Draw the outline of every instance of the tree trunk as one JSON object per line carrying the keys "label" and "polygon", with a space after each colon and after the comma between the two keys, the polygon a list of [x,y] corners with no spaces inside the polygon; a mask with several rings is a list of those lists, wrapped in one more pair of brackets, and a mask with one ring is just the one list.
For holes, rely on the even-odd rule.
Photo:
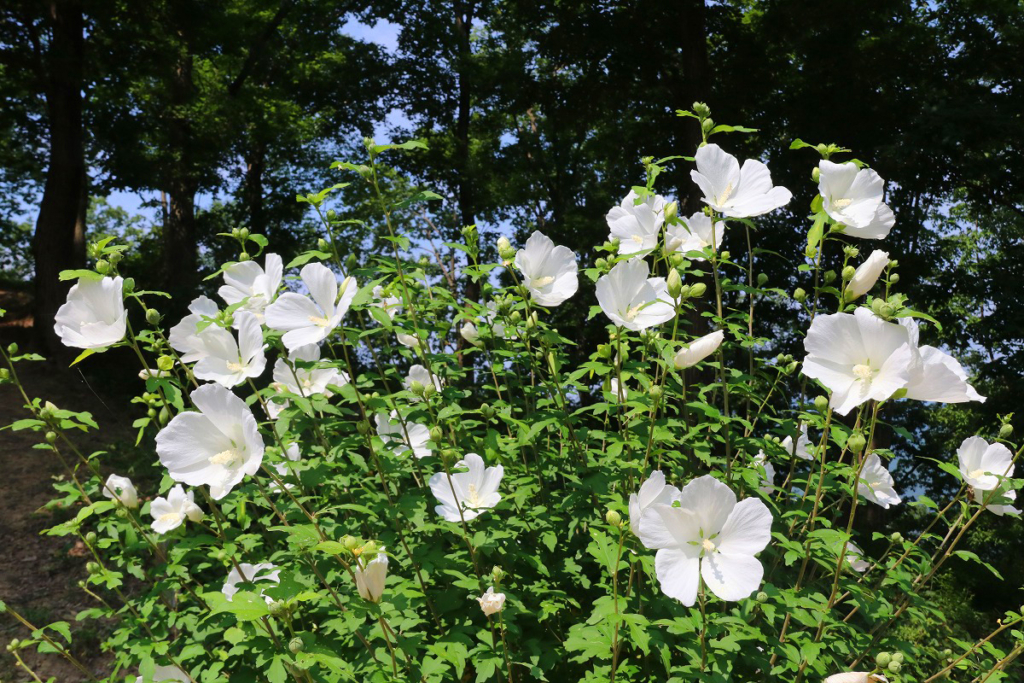
{"label": "tree trunk", "polygon": [[[162,285],[176,303],[191,293],[198,278],[197,258],[198,252],[194,197],[198,191],[198,182],[194,168],[192,130],[187,114],[176,114],[169,123],[170,146],[174,155],[167,190],[170,197],[169,210],[163,232],[163,262]],[[186,111],[193,94],[193,58],[184,44],[172,80],[171,100],[176,111]]]}
{"label": "tree trunk", "polygon": [[[473,20],[473,4],[456,4],[455,28],[457,33],[458,49],[456,60],[456,68],[458,76],[458,101],[455,137],[456,141],[456,165],[460,228],[475,224],[474,198],[470,165],[470,153],[471,82],[468,75],[472,53],[472,48],[470,40]],[[467,300],[478,301],[480,297],[480,283],[469,279],[466,284],[465,293]]]}
{"label": "tree trunk", "polygon": [[246,156],[246,168],[244,197],[249,217],[249,223],[248,227],[252,233],[266,234],[266,220],[264,204],[263,179],[266,167],[266,146],[260,141],[253,141]]}
{"label": "tree trunk", "polygon": [[59,271],[81,267],[84,263],[85,198],[87,186],[83,133],[83,84],[84,26],[81,0],[51,0],[48,9],[51,36],[45,58],[46,72],[45,94],[48,120],[49,146],[49,163],[32,246],[35,263],[35,333],[47,351],[53,352],[62,348],[53,329],[53,320],[71,284],[59,282]]}
{"label": "tree trunk", "polygon": [[[678,108],[689,109],[695,101],[706,102],[709,94],[709,73],[705,16],[706,11],[704,0],[683,0],[680,4],[679,45],[681,49],[682,69],[681,93]],[[697,185],[689,181],[689,174],[685,173],[684,187],[679,188],[680,206],[680,215],[689,215],[702,208],[701,193]],[[696,121],[691,118],[679,118],[676,124],[683,127],[682,136],[683,146],[681,154],[692,155],[702,141],[702,136]]]}

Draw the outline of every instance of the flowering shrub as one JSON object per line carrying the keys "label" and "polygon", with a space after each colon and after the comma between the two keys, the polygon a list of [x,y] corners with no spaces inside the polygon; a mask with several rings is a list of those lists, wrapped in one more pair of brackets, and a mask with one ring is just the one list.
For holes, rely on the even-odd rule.
{"label": "flowering shrub", "polygon": [[[499,263],[481,263],[478,232],[466,227],[460,278],[482,284],[481,301],[463,300],[457,283],[414,260],[398,223],[409,205],[437,197],[423,190],[401,197],[380,181],[380,157],[424,146],[367,144],[366,164],[336,163],[355,176],[379,206],[390,252],[353,267],[334,232],[343,222],[326,207],[334,187],[301,198],[323,218],[323,240],[285,266],[262,236],[235,229],[242,257],[221,269],[220,303],[200,296],[166,334],[158,311],[159,293],[139,291],[116,271],[123,248],[105,241],[93,246],[97,270],[66,273],[76,280],[55,329],[68,346],[129,356],[141,362],[139,441],[155,440],[156,458],[141,455],[131,480],[75,446],[75,431],[97,429],[92,417],[24,395],[31,417],[12,426],[35,431],[68,468],[57,488],[77,513],[49,533],[79,538],[93,555],[83,587],[97,602],[78,619],[110,619],[111,681],[322,681],[731,680],[930,681],[947,675],[997,681],[1022,649],[1021,613],[1009,613],[979,645],[940,636],[906,641],[893,626],[903,622],[928,628],[943,617],[928,599],[929,584],[951,558],[985,564],[957,544],[982,514],[1014,515],[1016,449],[1007,426],[966,439],[959,453],[936,454],[935,466],[960,483],[959,493],[940,504],[893,489],[889,451],[874,438],[885,409],[897,400],[981,401],[959,362],[922,342],[929,333],[898,289],[897,262],[861,240],[883,240],[896,220],[882,201],[884,181],[861,161],[832,162],[848,150],[823,145],[806,244],[798,244],[802,285],[791,298],[752,272],[757,218],[792,201],[758,160],[739,161],[707,138],[745,129],[713,124],[704,104],[688,112],[705,134],[692,173],[707,207],[685,218],[654,183],[667,160],[646,159],[647,179],[607,213],[610,238],[592,261],[536,231],[520,250],[499,239]],[[799,306],[806,321],[805,358],[761,358],[757,303],[767,298]],[[549,323],[551,308],[569,305],[588,287],[597,294],[588,316],[606,323],[607,343],[578,351]],[[866,506],[917,505],[921,529],[914,538],[858,531]],[[29,630],[10,649],[36,647],[75,662],[70,624],[37,625],[5,606]],[[3,381],[18,384],[17,365],[39,358],[8,348]],[[825,251],[843,259],[840,277],[822,267]],[[735,261],[725,246],[751,255]]]}

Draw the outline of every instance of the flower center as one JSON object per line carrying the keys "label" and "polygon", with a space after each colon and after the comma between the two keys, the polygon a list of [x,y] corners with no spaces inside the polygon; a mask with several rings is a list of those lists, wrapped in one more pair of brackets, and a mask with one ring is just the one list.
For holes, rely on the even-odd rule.
{"label": "flower center", "polygon": [[837,199],[833,199],[831,203],[834,209],[843,209],[847,207],[852,203],[852,199],[848,198]]}
{"label": "flower center", "polygon": [[875,373],[875,372],[868,364],[858,364],[853,367],[852,371],[858,380],[870,381]]}
{"label": "flower center", "polygon": [[180,512],[169,512],[159,516],[159,521],[170,524],[180,522],[183,516]]}
{"label": "flower center", "polygon": [[716,546],[709,538],[705,538],[702,542],[702,547],[706,553],[711,553],[716,550]]}
{"label": "flower center", "polygon": [[977,469],[968,473],[968,477],[972,479],[978,479],[983,477],[986,475],[986,471],[981,469]]}
{"label": "flower center", "polygon": [[325,317],[309,316],[309,321],[318,327],[322,327],[326,328],[329,324],[327,318]]}
{"label": "flower center", "polygon": [[479,506],[481,502],[479,493],[476,486],[473,484],[469,484],[467,488],[465,501],[463,501],[466,507],[475,509]]}
{"label": "flower center", "polygon": [[209,462],[214,465],[221,465],[228,468],[233,468],[239,466],[242,462],[243,459],[240,453],[234,449],[230,449],[221,452],[213,456],[209,460]]}
{"label": "flower center", "polygon": [[547,276],[539,278],[533,280],[532,283],[535,287],[540,288],[549,285],[554,281],[554,277],[550,276]]}
{"label": "flower center", "polygon": [[624,316],[627,321],[632,321],[638,316],[640,312],[643,307],[643,303],[635,306],[628,308]]}
{"label": "flower center", "polygon": [[227,368],[228,370],[235,373],[243,371],[245,366],[241,363],[237,362],[227,362]]}
{"label": "flower center", "polygon": [[638,234],[630,235],[630,239],[639,245],[641,245],[642,244],[644,240],[643,236]]}
{"label": "flower center", "polygon": [[734,186],[731,181],[719,197],[717,203],[721,205],[728,201],[732,194],[734,190]]}

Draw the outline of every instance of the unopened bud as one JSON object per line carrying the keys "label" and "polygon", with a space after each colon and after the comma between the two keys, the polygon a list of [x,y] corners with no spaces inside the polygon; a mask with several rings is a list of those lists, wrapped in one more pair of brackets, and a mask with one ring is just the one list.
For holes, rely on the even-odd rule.
{"label": "unopened bud", "polygon": [[17,343],[10,343],[7,348],[7,353],[12,356],[17,354],[19,350],[19,347]]}
{"label": "unopened bud", "polygon": [[286,616],[289,611],[285,602],[281,601],[273,601],[268,606],[270,614],[275,617],[280,618]]}
{"label": "unopened bud", "polygon": [[605,517],[605,521],[610,525],[616,527],[620,526],[622,521],[621,514],[614,510],[607,510]]}
{"label": "unopened bud", "polygon": [[557,375],[557,365],[555,357],[551,351],[546,354],[546,359],[548,368],[552,375]]}
{"label": "unopened bud", "polygon": [[797,370],[800,364],[796,361],[792,361],[787,365],[786,370],[786,374],[791,374]]}
{"label": "unopened bud", "polygon": [[673,221],[671,220],[675,219],[678,213],[678,203],[674,201],[667,204],[664,209],[664,217],[666,222]]}
{"label": "unopened bud", "polygon": [[1007,439],[1011,436],[1013,432],[1013,428],[1012,424],[1008,423],[1004,423],[1000,428],[998,434],[999,438],[1003,439]]}
{"label": "unopened bud", "polygon": [[505,571],[499,566],[493,566],[491,573],[492,579],[496,582],[500,582],[507,575]]}
{"label": "unopened bud", "polygon": [[905,659],[904,653],[896,651],[892,653],[892,660],[895,662],[903,663]]}
{"label": "unopened bud", "polygon": [[330,245],[328,241],[323,238],[319,238],[317,245],[318,250],[324,252],[328,252],[330,249]]}
{"label": "unopened bud", "polygon": [[829,270],[824,273],[824,281],[826,284],[830,284],[836,280],[837,274],[834,270]]}
{"label": "unopened bud", "polygon": [[251,256],[245,251],[243,251],[239,256],[239,262],[246,262],[251,260]]}
{"label": "unopened bud", "polygon": [[898,673],[902,666],[902,662],[895,659],[889,663],[887,667],[887,670],[892,673]]}
{"label": "unopened bud", "polygon": [[161,355],[157,360],[157,368],[162,371],[170,371],[174,366],[175,362],[174,358],[168,355]]}
{"label": "unopened bud", "polygon": [[495,414],[495,409],[486,403],[480,406],[480,412],[485,419],[490,420],[494,418]]}
{"label": "unopened bud", "polygon": [[757,276],[757,283],[759,287],[763,287],[768,281],[768,276],[764,273],[759,273]]}
{"label": "unopened bud", "polygon": [[895,312],[895,308],[891,304],[885,303],[880,307],[879,314],[885,318],[889,318],[893,316]]}
{"label": "unopened bud", "polygon": [[898,283],[900,278],[898,273],[894,273],[889,276],[889,280],[890,284],[894,284]]}
{"label": "unopened bud", "polygon": [[152,419],[156,417],[157,416],[157,412],[155,408],[149,408],[147,411],[147,416]]}
{"label": "unopened bud", "polygon": [[767,593],[763,591],[759,591],[755,596],[755,600],[759,603],[763,603],[767,602],[769,597]]}
{"label": "unopened bud", "polygon": [[726,261],[730,259],[731,254],[730,252],[726,250],[727,251],[723,251],[719,254],[721,259]]}
{"label": "unopened bud", "polygon": [[597,349],[599,357],[606,359],[610,359],[612,355],[612,349],[610,345],[606,344],[600,344]]}
{"label": "unopened bud", "polygon": [[443,432],[440,427],[435,425],[435,426],[431,428],[429,432],[430,440],[436,443],[440,443],[443,437]]}
{"label": "unopened bud", "polygon": [[106,274],[109,272],[110,268],[108,261],[101,259],[97,261],[95,270],[102,274]]}
{"label": "unopened bud", "polygon": [[158,423],[162,426],[167,424],[170,420],[171,415],[169,410],[167,406],[163,406],[159,412],[158,417]]}
{"label": "unopened bud", "polygon": [[345,548],[351,551],[355,549],[361,545],[361,540],[357,538],[350,535],[345,535],[342,539],[342,543]]}
{"label": "unopened bud", "polygon": [[424,385],[418,381],[414,380],[410,382],[410,391],[415,395],[422,397],[424,393]]}
{"label": "unopened bud", "polygon": [[885,301],[882,299],[876,298],[871,301],[870,306],[872,310],[876,315],[880,315],[883,306],[885,305]]}
{"label": "unopened bud", "polygon": [[509,321],[514,325],[519,323],[523,319],[519,311],[513,311],[509,316]]}
{"label": "unopened bud", "polygon": [[250,235],[250,231],[246,228],[240,228],[239,231],[239,238],[242,240],[247,240]]}
{"label": "unopened bud", "polygon": [[866,445],[866,440],[864,436],[858,432],[851,434],[847,441],[847,446],[851,452],[858,454],[862,452]]}
{"label": "unopened bud", "polygon": [[663,388],[659,385],[654,385],[648,390],[648,394],[652,400],[656,403],[660,400],[663,394]]}
{"label": "unopened bud", "polygon": [[699,298],[703,296],[707,290],[707,285],[703,283],[697,283],[690,286],[689,293],[690,298]]}
{"label": "unopened bud", "polygon": [[348,271],[354,270],[357,267],[358,263],[356,256],[354,254],[350,254],[346,257],[345,266]]}
{"label": "unopened bud", "polygon": [[497,241],[497,248],[499,256],[503,262],[510,262],[515,258],[516,252],[509,241],[505,236],[501,236]]}
{"label": "unopened bud", "polygon": [[601,270],[605,270],[608,266],[607,259],[602,257],[595,260],[595,267]]}
{"label": "unopened bud", "polygon": [[706,118],[702,123],[702,129],[706,132],[710,132],[713,128],[715,124],[712,118]]}
{"label": "unopened bud", "polygon": [[89,531],[91,532],[86,533],[84,539],[86,544],[91,545],[95,544],[97,538],[97,534],[93,531]]}
{"label": "unopened bud", "polygon": [[820,181],[820,168],[816,166],[812,170],[811,175],[812,181],[816,183]]}
{"label": "unopened bud", "polygon": [[91,561],[86,564],[86,571],[91,575],[99,574],[102,570],[100,564],[94,561]]}
{"label": "unopened bud", "polygon": [[161,316],[157,310],[151,308],[146,310],[145,318],[148,323],[152,325],[158,325],[161,319]]}
{"label": "unopened bud", "polygon": [[50,444],[53,444],[57,441],[58,437],[57,433],[53,431],[47,431],[45,435],[46,442]]}
{"label": "unopened bud", "polygon": [[814,398],[814,405],[817,411],[821,413],[825,413],[829,405],[829,401],[827,397],[822,395],[820,395]]}
{"label": "unopened bud", "polygon": [[370,429],[369,423],[365,420],[361,420],[357,422],[356,428],[359,434],[364,436],[369,433]]}
{"label": "unopened bud", "polygon": [[0,368],[0,382],[4,382],[8,381],[10,377],[10,371],[6,368]]}
{"label": "unopened bud", "polygon": [[129,294],[134,291],[135,283],[134,278],[124,278],[122,288],[123,294]]}
{"label": "unopened bud", "polygon": [[669,261],[672,267],[676,268],[682,265],[683,261],[685,260],[683,254],[677,252],[673,252],[669,257]]}
{"label": "unopened bud", "polygon": [[297,654],[301,653],[304,649],[304,644],[303,640],[299,637],[295,637],[290,640],[288,645],[289,651],[293,654]]}
{"label": "unopened bud", "polygon": [[904,539],[900,532],[893,532],[890,537],[890,541],[894,544],[899,544],[903,543]]}
{"label": "unopened bud", "polygon": [[681,277],[678,270],[674,268],[671,268],[666,279],[667,290],[670,297],[674,299],[678,299],[681,293],[682,285]]}
{"label": "unopened bud", "polygon": [[892,656],[887,652],[882,652],[877,655],[875,659],[876,665],[880,668],[884,668],[888,666],[892,660]]}
{"label": "unopened bud", "polygon": [[842,271],[842,277],[844,281],[848,281],[852,280],[856,273],[856,269],[853,265],[849,265],[844,267]]}
{"label": "unopened bud", "polygon": [[367,557],[372,558],[376,556],[378,552],[378,547],[374,541],[368,541],[360,548],[358,554]]}
{"label": "unopened bud", "polygon": [[702,118],[707,118],[710,114],[710,109],[708,105],[702,102],[694,102],[692,106],[692,111]]}
{"label": "unopened bud", "polygon": [[423,395],[425,399],[429,399],[437,393],[436,387],[432,384],[428,384],[424,386]]}
{"label": "unopened bud", "polygon": [[793,293],[793,298],[798,302],[802,303],[807,299],[807,294],[805,290],[801,288],[797,288]]}
{"label": "unopened bud", "polygon": [[459,456],[457,451],[454,449],[443,449],[441,452],[441,456],[444,461],[449,464],[453,463],[457,461]]}

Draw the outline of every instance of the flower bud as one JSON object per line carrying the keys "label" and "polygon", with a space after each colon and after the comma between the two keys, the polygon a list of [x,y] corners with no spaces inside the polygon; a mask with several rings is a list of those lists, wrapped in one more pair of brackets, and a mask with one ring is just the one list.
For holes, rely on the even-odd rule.
{"label": "flower bud", "polygon": [[726,261],[730,259],[731,253],[728,251],[723,251],[719,254],[721,259]]}
{"label": "flower bud", "polygon": [[239,262],[246,262],[251,260],[251,256],[245,251],[243,251],[239,256]]}
{"label": "flower bud", "polygon": [[53,444],[57,441],[58,437],[57,433],[53,431],[47,431],[45,437],[48,444]]}
{"label": "flower bud", "polygon": [[829,270],[824,273],[824,281],[826,284],[830,284],[836,280],[837,274],[834,270]]}
{"label": "flower bud", "polygon": [[872,310],[876,315],[880,315],[882,308],[885,304],[884,299],[874,298],[871,303],[870,306]]}
{"label": "flower bud", "polygon": [[678,267],[683,264],[684,258],[683,254],[677,252],[673,252],[669,257],[670,264],[674,267]]}
{"label": "flower bud", "polygon": [[612,355],[612,349],[610,345],[606,344],[600,344],[597,349],[598,356],[605,359],[610,359]]}
{"label": "flower bud", "polygon": [[889,663],[887,667],[887,670],[892,673],[898,673],[902,667],[902,663],[895,659]]}
{"label": "flower bud", "polygon": [[829,405],[829,401],[827,397],[823,395],[820,395],[814,398],[814,405],[816,410],[821,413],[825,413]]}
{"label": "flower bud", "polygon": [[880,668],[884,668],[888,666],[892,660],[892,656],[887,652],[882,652],[877,655],[875,659],[876,665]]}
{"label": "flower bud", "polygon": [[786,368],[786,373],[791,374],[796,371],[800,364],[796,361],[791,361]]}
{"label": "flower bud", "polygon": [[866,445],[866,440],[864,436],[858,432],[851,434],[847,441],[847,446],[851,452],[858,454],[862,452]]}
{"label": "flower bud", "polygon": [[667,290],[670,297],[674,299],[678,299],[681,293],[682,285],[681,277],[677,269],[672,268],[669,273],[666,279]]}
{"label": "flower bud", "polygon": [[456,462],[459,458],[458,452],[454,449],[443,449],[441,452],[441,456],[445,463],[450,464]]}
{"label": "flower bud", "polygon": [[895,662],[904,663],[904,653],[896,651],[892,653],[892,660]]}
{"label": "flower bud", "polygon": [[844,267],[842,271],[842,279],[847,282],[853,279],[853,278],[856,273],[856,267],[849,265]]}
{"label": "flower bud", "polygon": [[358,262],[354,254],[349,254],[346,259],[345,264],[346,270],[350,271],[355,269],[358,265]]}
{"label": "flower bud", "polygon": [[663,394],[663,388],[659,385],[654,385],[648,390],[648,394],[652,400],[656,403],[660,400]]}
{"label": "flower bud", "polygon": [[492,580],[497,583],[504,579],[507,574],[500,566],[493,566],[491,573]]}
{"label": "flower bud", "polygon": [[768,276],[764,273],[759,273],[757,276],[757,283],[759,287],[763,287],[768,281]]}
{"label": "flower bud", "polygon": [[899,282],[899,275],[896,273],[894,273],[889,276],[889,283],[891,284],[895,284]]}
{"label": "flower bud", "polygon": [[275,617],[278,618],[284,617],[288,615],[289,611],[287,604],[283,601],[273,601],[268,606],[270,614]]}
{"label": "flower bud", "polygon": [[86,571],[91,575],[99,574],[102,570],[101,566],[96,561],[91,561],[86,564]]}
{"label": "flower bud", "polygon": [[155,408],[151,408],[147,410],[147,416],[152,419],[156,417],[157,416],[157,412]]}
{"label": "flower bud", "polygon": [[20,648],[21,644],[20,639],[16,638],[12,638],[9,643],[7,649],[12,652]]}
{"label": "flower bud", "polygon": [[764,603],[768,601],[768,595],[764,591],[760,591],[755,595],[755,600],[759,603]]}
{"label": "flower bud", "polygon": [[806,291],[801,288],[797,288],[793,293],[793,298],[798,302],[802,303],[806,300],[807,296]]}
{"label": "flower bud", "polygon": [[415,395],[422,397],[424,393],[424,385],[418,381],[414,380],[410,382],[410,391]]}
{"label": "flower bud", "polygon": [[1008,423],[1004,423],[1000,428],[998,434],[999,438],[1003,439],[1007,439],[1011,436],[1013,432],[1013,428],[1012,424]]}
{"label": "flower bud", "polygon": [[247,240],[250,235],[249,229],[245,228],[240,228],[239,231],[239,239],[243,240]]}
{"label": "flower bud", "polygon": [[109,272],[110,268],[108,261],[101,259],[97,261],[95,270],[102,274],[106,274]]}
{"label": "flower bud", "polygon": [[6,368],[0,368],[0,383],[8,381],[10,377],[10,371]]}
{"label": "flower bud", "polygon": [[701,125],[704,132],[709,132],[713,129],[715,124],[712,118],[707,118],[702,121]]}
{"label": "flower bud", "polygon": [[605,521],[610,525],[618,528],[621,524],[622,520],[620,513],[614,510],[607,510],[605,517]]}
{"label": "flower bud", "polygon": [[302,639],[298,637],[293,637],[289,642],[288,647],[290,652],[294,654],[300,654],[304,649],[304,643]]}
{"label": "flower bud", "polygon": [[816,183],[820,182],[820,168],[816,166],[812,170],[811,175],[812,181]]}
{"label": "flower bud", "polygon": [[86,536],[84,538],[86,544],[91,545],[95,544],[97,537],[96,533],[93,530],[84,535]]}
{"label": "flower bud", "polygon": [[357,430],[359,434],[364,436],[369,433],[370,429],[369,423],[365,420],[361,420],[356,423]]}
{"label": "flower bud", "polygon": [[124,278],[122,288],[123,294],[129,294],[133,292],[135,286],[135,282],[134,278],[128,277],[129,278]]}
{"label": "flower bud", "polygon": [[493,407],[486,403],[483,403],[480,408],[480,412],[485,419],[489,420],[493,419],[496,413]]}
{"label": "flower bud", "polygon": [[161,426],[165,425],[169,422],[171,417],[170,412],[167,406],[163,406],[159,412],[158,417],[158,422]]}
{"label": "flower bud", "polygon": [[342,539],[342,543],[347,550],[353,551],[361,545],[361,540],[357,538],[350,535],[345,535]]}
{"label": "flower bud", "polygon": [[516,252],[509,240],[504,236],[500,236],[497,242],[497,248],[499,256],[503,262],[510,262],[515,259]]}
{"label": "flower bud", "polygon": [[678,203],[674,201],[665,205],[664,212],[664,218],[666,222],[669,222],[676,218],[678,213]]}
{"label": "flower bud", "polygon": [[443,432],[440,427],[436,425],[429,430],[430,440],[436,443],[440,443],[443,437]]}
{"label": "flower bud", "polygon": [[607,259],[602,257],[595,260],[595,267],[601,270],[605,270],[608,266]]}
{"label": "flower bud", "polygon": [[546,354],[546,359],[547,365],[549,370],[552,375],[557,375],[558,372],[556,360],[554,355],[551,351]]}
{"label": "flower bud", "polygon": [[161,355],[157,360],[157,368],[162,371],[169,371],[173,369],[175,362],[174,357],[167,355]]}
{"label": "flower bud", "polygon": [[330,250],[330,246],[327,240],[323,238],[319,238],[317,245],[318,250],[323,252],[327,252]]}
{"label": "flower bud", "polygon": [[703,283],[697,283],[690,286],[689,293],[689,297],[694,298],[700,298],[706,293],[707,289],[707,285]]}
{"label": "flower bud", "polygon": [[17,343],[10,343],[7,348],[7,353],[12,356],[17,354],[19,350],[19,347]]}
{"label": "flower bud", "polygon": [[702,102],[694,102],[692,106],[693,112],[697,114],[699,117],[704,118],[708,117],[710,114],[710,109],[708,105]]}
{"label": "flower bud", "polygon": [[326,213],[326,217],[331,220],[335,219],[337,215],[336,211],[333,209],[329,209]]}
{"label": "flower bud", "polygon": [[890,541],[894,544],[902,544],[904,540],[903,535],[899,532],[893,532],[890,537]]}
{"label": "flower bud", "polygon": [[893,316],[895,312],[895,308],[891,304],[885,303],[880,307],[879,314],[880,315],[885,318],[889,318]]}
{"label": "flower bud", "polygon": [[519,311],[513,311],[509,316],[509,321],[514,325],[519,323],[523,319]]}

